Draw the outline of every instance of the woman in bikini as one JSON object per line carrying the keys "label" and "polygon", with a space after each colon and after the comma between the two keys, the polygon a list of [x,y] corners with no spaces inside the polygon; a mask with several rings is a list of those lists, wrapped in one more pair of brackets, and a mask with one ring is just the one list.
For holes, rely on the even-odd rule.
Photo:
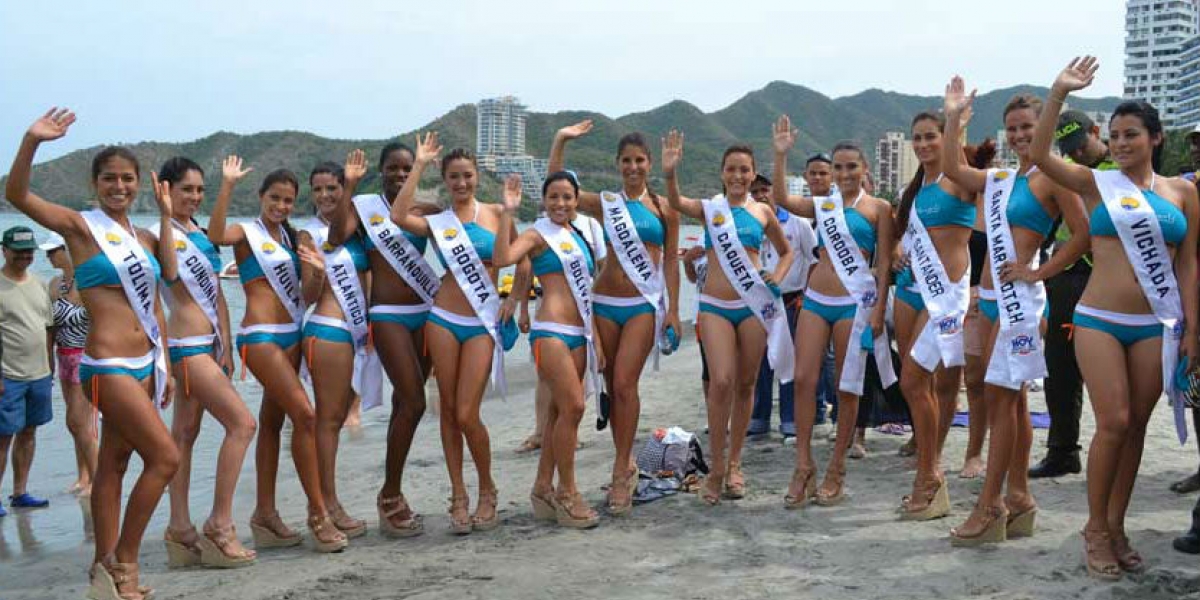
{"label": "woman in bikini", "polygon": [[[475,196],[479,176],[473,154],[461,149],[453,150],[441,159],[442,180],[451,197],[451,207],[436,215],[424,216],[412,212],[421,174],[441,151],[436,133],[429,133],[418,144],[413,170],[391,209],[391,219],[407,231],[434,240],[446,270],[424,331],[433,360],[440,398],[440,426],[444,452],[451,481],[450,531],[460,535],[493,529],[501,523],[497,513],[498,491],[492,476],[489,434],[479,412],[490,374],[496,388],[503,391],[503,353],[499,350],[501,325],[516,334],[514,315],[518,298],[529,292],[529,261],[520,261],[512,295],[500,302],[495,286],[498,270],[491,262],[496,232],[501,225],[503,207],[493,204],[483,205]],[[474,515],[469,514],[469,498],[462,471],[464,437],[478,472],[479,496]],[[454,267],[447,266],[446,253],[450,254]]]}
{"label": "woman in bikini", "polygon": [[66,406],[66,424],[75,446],[77,478],[68,491],[82,498],[89,497],[96,467],[98,440],[90,409],[79,378],[80,361],[84,352],[90,320],[75,280],[75,269],[62,236],[55,234],[39,247],[46,251],[50,264],[63,273],[50,281],[54,326],[54,342],[57,361],[57,372]]}
{"label": "woman in bikini", "polygon": [[[533,274],[541,283],[543,292],[529,334],[539,379],[548,385],[551,399],[545,426],[546,434],[530,499],[536,519],[557,520],[559,525],[578,528],[590,528],[598,524],[599,516],[588,505],[579,492],[575,477],[575,456],[579,425],[585,410],[585,380],[591,368],[602,369],[603,354],[595,349],[591,286],[595,263],[589,244],[582,233],[572,224],[578,204],[578,184],[572,173],[555,172],[543,182],[543,205],[546,215],[514,239],[510,232],[515,230],[512,219],[521,203],[520,181],[509,178],[505,188],[504,211],[496,239],[493,261],[497,267],[508,266],[526,258],[530,259]],[[558,476],[557,490],[554,485],[555,472]]]}
{"label": "woman in bikini", "polygon": [[[88,597],[103,600],[143,600],[153,591],[139,584],[138,559],[145,528],[179,464],[179,452],[156,408],[168,406],[174,386],[166,360],[166,327],[157,292],[158,280],[174,281],[177,274],[173,240],[169,232],[172,209],[168,190],[153,177],[161,227],[168,232],[157,240],[150,232],[133,226],[129,213],[139,191],[140,167],[132,152],[122,147],[106,147],[94,157],[90,176],[98,208],[81,213],[45,200],[30,191],[30,174],[35,153],[40,144],[63,137],[76,117],[67,109],[51,109],[31,126],[22,139],[6,185],[6,197],[22,213],[64,238],[70,256],[76,261],[74,274],[84,306],[90,314],[105,315],[90,326],[79,373],[84,391],[103,415],[96,471],[92,486],[91,505],[95,534],[95,551]],[[120,515],[123,477],[134,452],[142,459],[143,469],[129,495],[123,524]]]}
{"label": "woman in bikini", "polygon": [[1082,532],[1086,549],[1086,566],[1093,577],[1116,581],[1125,573],[1145,570],[1144,558],[1132,547],[1125,529],[1125,517],[1139,468],[1148,421],[1161,393],[1166,392],[1174,404],[1182,402],[1175,381],[1195,372],[1197,362],[1198,291],[1196,266],[1197,233],[1200,211],[1196,188],[1184,179],[1160,177],[1155,172],[1165,137],[1157,111],[1146,102],[1128,101],[1116,106],[1109,123],[1109,146],[1119,171],[1097,171],[1064,160],[1050,153],[1056,122],[1068,94],[1089,86],[1099,65],[1092,56],[1074,59],[1055,79],[1035,131],[1031,152],[1034,164],[1051,179],[1081,196],[1090,216],[1089,229],[1094,268],[1074,315],[1075,351],[1097,423],[1087,463],[1088,519]]}
{"label": "woman in bikini", "polygon": [[[337,496],[336,467],[340,433],[356,397],[356,384],[361,388],[381,389],[382,370],[368,344],[368,314],[369,264],[362,236],[353,233],[341,246],[329,242],[330,222],[344,196],[347,169],[355,169],[358,178],[365,172],[365,158],[360,150],[348,156],[346,169],[332,162],[322,163],[311,171],[309,180],[316,216],[298,233],[301,246],[317,249],[323,255],[324,264],[314,309],[303,327],[303,350],[312,382],[316,408],[316,444],[322,491],[333,524],[350,539],[366,534],[366,522],[348,515]],[[375,385],[363,386],[370,378]]]}
{"label": "woman in bikini", "polygon": [[[1027,470],[1033,434],[1026,397],[1026,381],[1046,376],[1040,323],[1048,306],[1041,282],[1063,270],[1084,254],[1089,242],[1087,234],[1076,235],[1044,265],[1033,263],[1055,220],[1061,217],[1073,232],[1087,232],[1087,219],[1080,196],[1060,186],[1033,166],[1031,143],[1043,102],[1027,93],[1014,96],[1004,108],[1003,119],[1008,146],[1016,152],[1020,163],[1016,171],[975,168],[964,163],[960,137],[969,122],[974,94],[966,95],[962,78],[955,77],[947,87],[945,102],[946,127],[944,131],[943,162],[946,177],[980,198],[979,211],[986,226],[988,244],[979,289],[979,313],[986,326],[981,362],[987,373],[984,384],[989,444],[984,483],[973,512],[963,525],[951,531],[951,543],[963,547],[1033,535],[1037,506],[1029,490]],[[1021,274],[1019,280],[997,280],[993,273]],[[1002,259],[998,265],[992,262],[993,256]]]}
{"label": "woman in bikini", "polygon": [[307,498],[307,524],[312,536],[313,549],[318,552],[338,552],[347,546],[347,538],[331,521],[321,489],[315,442],[315,414],[300,379],[300,323],[304,310],[304,298],[314,298],[323,278],[323,259],[313,248],[298,245],[297,234],[288,221],[300,187],[294,173],[280,169],[267,174],[259,188],[261,214],[252,222],[226,226],[226,216],[235,185],[248,173],[239,157],[229,156],[223,163],[221,188],[209,222],[209,238],[216,246],[233,246],[246,299],[246,310],[235,341],[244,364],[263,386],[256,451],[256,506],[249,522],[257,549],[294,546],[302,543],[302,536],[287,526],[276,510],[276,482],[284,418],[290,419],[293,426],[291,452],[302,487]]}
{"label": "woman in bikini", "polygon": [[[389,218],[391,206],[411,173],[415,158],[414,152],[402,143],[386,144],[380,153],[378,165],[382,181],[382,193],[353,195],[366,170],[360,151],[355,151],[347,163],[343,197],[330,217],[328,242],[333,245],[345,245],[358,236],[366,250],[370,266],[369,321],[371,339],[393,388],[387,436],[384,479],[376,500],[380,531],[391,538],[411,537],[423,533],[422,521],[409,506],[401,490],[404,468],[412,442],[426,408],[425,385],[429,372],[430,360],[425,341],[424,326],[440,283],[424,256],[428,239],[403,230]],[[436,207],[419,204],[412,209],[420,214],[439,212]]]}
{"label": "woman in bikini", "polygon": [[[700,498],[709,505],[717,504],[722,496],[737,500],[745,495],[745,480],[741,468],[741,456],[752,409],[753,391],[765,349],[781,381],[790,381],[794,358],[780,293],[774,282],[785,277],[794,258],[772,206],[752,200],[748,191],[756,175],[753,151],[747,146],[730,146],[722,157],[721,178],[726,194],[704,201],[681,197],[676,171],[683,156],[683,135],[672,130],[663,142],[663,167],[670,205],[681,214],[705,221],[709,271],[700,300],[698,325],[704,339],[709,375],[707,410],[711,449],[711,469],[700,490]],[[761,269],[758,252],[765,236],[780,255],[773,274]]]}
{"label": "woman in bikini", "polygon": [[[595,281],[594,296],[600,346],[606,352],[604,373],[606,388],[611,395],[611,421],[615,453],[607,506],[609,513],[618,516],[631,512],[639,475],[632,452],[640,414],[639,380],[648,357],[668,329],[674,333],[676,344],[682,333],[678,309],[679,287],[679,264],[677,259],[679,218],[675,210],[661,203],[659,198],[648,186],[653,163],[649,146],[640,133],[624,135],[618,142],[616,161],[622,180],[621,193],[580,192],[578,198],[579,209],[604,223],[608,257]],[[593,126],[590,119],[557,131],[552,145],[548,168],[550,173],[563,170],[566,143],[590,132]],[[618,239],[613,238],[613,231],[619,231]]]}
{"label": "woman in bikini", "polygon": [[[942,176],[943,117],[923,111],[912,120],[913,149],[921,165],[903,193],[897,212],[897,229],[905,257],[899,263],[907,266],[896,281],[895,325],[902,352],[901,387],[912,415],[917,454],[917,470],[911,494],[902,501],[901,518],[905,520],[926,520],[946,516],[951,506],[940,464],[941,450],[954,413],[964,359],[962,348],[963,319],[969,306],[970,261],[968,243],[976,218],[975,196]],[[935,306],[928,306],[930,299],[937,301]]]}
{"label": "woman in bikini", "polygon": [[[854,438],[867,358],[862,349],[864,331],[870,339],[886,334],[885,319],[889,281],[887,277],[874,278],[870,273],[877,248],[888,249],[894,238],[890,203],[867,194],[863,187],[867,164],[861,148],[846,142],[836,145],[831,153],[833,177],[840,194],[818,200],[788,195],[783,185],[774,189],[775,203],[798,215],[816,219],[819,237],[819,260],[811,273],[795,335],[796,371],[797,440],[796,468],[784,502],[787,508],[798,508],[812,498],[820,505],[837,505],[844,497],[845,459]],[[837,437],[823,483],[816,487],[816,468],[810,448],[815,414],[815,398],[821,363],[832,338],[837,366],[834,375],[839,384]],[[774,174],[777,182],[786,177],[787,154],[794,145],[797,133],[787,116],[781,116],[774,128]],[[881,273],[890,273],[891,251],[880,253],[875,267]],[[889,353],[883,352],[878,362],[890,376],[884,387],[894,382]],[[839,256],[837,266],[831,257],[831,250]],[[883,348],[890,347],[884,336]]]}
{"label": "woman in bikini", "polygon": [[[233,356],[228,307],[217,276],[221,267],[220,253],[194,218],[203,201],[205,189],[202,168],[188,158],[176,157],[165,162],[159,172],[159,180],[168,185],[173,205],[171,226],[181,279],[170,285],[164,295],[171,313],[168,323],[169,357],[178,379],[171,431],[181,455],[180,467],[170,486],[170,520],[164,535],[169,567],[184,567],[200,564],[217,567],[242,567],[254,563],[256,554],[239,543],[233,524],[232,506],[234,493],[248,447],[254,438],[256,420],[232,385]],[[192,453],[205,411],[212,415],[226,431],[218,452],[212,508],[200,535],[194,529],[189,510]]]}

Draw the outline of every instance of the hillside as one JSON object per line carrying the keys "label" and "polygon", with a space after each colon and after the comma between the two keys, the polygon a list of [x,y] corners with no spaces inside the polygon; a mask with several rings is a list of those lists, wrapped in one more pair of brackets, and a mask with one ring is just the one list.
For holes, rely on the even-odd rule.
{"label": "hillside", "polygon": [[[529,113],[527,124],[528,151],[535,156],[547,156],[554,130],[587,117],[597,123],[592,133],[568,147],[567,165],[580,173],[585,189],[611,188],[619,184],[618,174],[612,167],[617,139],[628,131],[642,131],[654,147],[671,127],[685,132],[687,143],[681,178],[688,194],[707,195],[719,191],[717,162],[727,144],[749,142],[757,151],[761,171],[770,167],[770,125],[779,114],[788,114],[800,131],[798,147],[791,159],[793,166],[815,151],[826,150],[840,140],[856,140],[873,156],[875,141],[887,130],[906,130],[914,113],[940,107],[941,97],[908,95],[873,89],[835,100],[802,86],[777,81],[748,94],[723,109],[708,114],[680,99],[645,112],[629,114],[615,119],[592,112]],[[383,145],[393,139],[371,140],[330,139],[295,130],[241,135],[221,131],[187,143],[144,142],[130,146],[144,166],[157,166],[171,156],[182,154],[204,166],[211,201],[219,184],[219,164],[226,154],[238,154],[256,169],[236,191],[233,207],[237,215],[257,212],[256,187],[267,172],[280,167],[292,169],[304,179],[309,169],[322,160],[342,161],[349,150],[362,147],[374,161]],[[91,159],[100,147],[80,150],[34,166],[34,191],[70,206],[82,207],[90,195],[87,178]],[[1022,86],[983,93],[976,100],[976,119],[971,128],[972,139],[993,136],[1001,126],[1001,109],[1014,93],[1026,91],[1044,96],[1045,88]],[[475,146],[475,105],[461,105],[422,128],[439,132],[446,148]],[[1074,99],[1073,107],[1091,110],[1109,110],[1120,101],[1116,98]],[[499,183],[485,176],[480,198],[491,199],[498,197]],[[148,178],[144,178],[140,209],[152,209]],[[434,191],[440,182],[436,170],[427,173],[423,187]],[[377,172],[372,171],[362,185],[365,191],[378,190]],[[301,214],[310,211],[305,190],[301,190]],[[411,145],[415,132],[405,132],[398,137]]]}

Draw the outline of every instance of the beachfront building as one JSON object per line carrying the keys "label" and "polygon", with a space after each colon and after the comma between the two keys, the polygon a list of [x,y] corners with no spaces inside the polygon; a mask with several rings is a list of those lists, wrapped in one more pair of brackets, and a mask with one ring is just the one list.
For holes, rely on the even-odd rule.
{"label": "beachfront building", "polygon": [[1182,129],[1190,129],[1200,125],[1200,34],[1183,45],[1181,50],[1179,75],[1177,80],[1175,126]]}
{"label": "beachfront building", "polygon": [[1159,109],[1164,126],[1169,129],[1185,126],[1180,117],[1180,77],[1184,47],[1200,34],[1200,0],[1127,0],[1125,29],[1125,75],[1124,98],[1145,100]]}
{"label": "beachfront building", "polygon": [[480,100],[476,105],[477,117],[477,158],[480,165],[491,172],[495,170],[497,157],[525,156],[525,127],[528,109],[514,96],[500,97]]}
{"label": "beachfront building", "polygon": [[527,108],[513,95],[498,98],[484,99],[477,102],[477,162],[480,167],[502,180],[514,173],[521,176],[524,196],[538,202],[542,200],[541,185],[547,174],[548,160],[535,158],[526,154],[525,143]]}
{"label": "beachfront building", "polygon": [[786,179],[787,194],[794,196],[811,196],[811,191],[807,183],[803,177],[799,176],[788,176]]}
{"label": "beachfront building", "polygon": [[888,131],[877,142],[875,147],[876,167],[875,172],[876,176],[877,194],[899,194],[902,188],[912,179],[920,165],[912,148],[911,142],[903,131]]}

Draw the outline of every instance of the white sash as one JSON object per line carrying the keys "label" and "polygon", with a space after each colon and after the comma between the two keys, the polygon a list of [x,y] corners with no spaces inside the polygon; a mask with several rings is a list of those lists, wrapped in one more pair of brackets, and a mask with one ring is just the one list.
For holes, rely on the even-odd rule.
{"label": "white sash", "polygon": [[[856,309],[842,367],[839,390],[861,396],[865,376],[867,351],[863,350],[859,341],[870,320],[871,313],[878,300],[876,281],[847,223],[844,210],[843,199],[838,191],[834,191],[831,196],[813,198],[820,233],[825,249],[841,283],[856,300]],[[890,345],[886,330],[874,332],[873,353],[884,388],[889,387],[897,381],[890,355]],[[861,189],[855,206],[865,193]]]}
{"label": "white sash", "polygon": [[598,363],[593,337],[593,322],[592,277],[588,268],[586,250],[578,245],[570,226],[564,227],[554,223],[549,218],[540,218],[534,224],[534,228],[542,236],[549,248],[557,257],[563,268],[563,272],[576,304],[582,323],[583,335],[587,343],[587,362],[585,388],[585,397],[593,394],[600,389]]}
{"label": "white sash", "polygon": [[660,340],[664,333],[663,328],[665,319],[667,300],[664,278],[660,266],[654,263],[646,246],[641,240],[625,202],[626,198],[624,193],[601,192],[602,219],[606,233],[621,266],[627,277],[635,286],[643,298],[655,308],[655,342],[653,351],[655,371],[658,367]]}
{"label": "white sash", "polygon": [[[212,326],[215,337],[212,342],[214,346],[216,360],[220,361],[223,356],[224,348],[218,314],[220,284],[217,273],[213,268],[208,258],[190,239],[185,228],[176,221],[172,220],[174,232],[174,246],[177,253],[178,269],[178,278],[186,287],[193,300],[201,309]],[[158,223],[151,228],[156,237],[161,237]],[[163,296],[168,299],[169,306],[172,295],[164,290]]]}
{"label": "white sash", "polygon": [[1175,278],[1172,261],[1156,214],[1143,194],[1131,180],[1120,171],[1092,171],[1102,200],[1105,204],[1127,257],[1153,313],[1164,326],[1162,346],[1162,367],[1163,389],[1167,394],[1175,412],[1175,423],[1181,443],[1186,441],[1187,432],[1182,391],[1175,388],[1174,373],[1178,360],[1179,345],[1184,331],[1184,318],[1178,282]]}
{"label": "white sash", "polygon": [[491,370],[491,381],[493,388],[503,395],[507,392],[503,364],[504,352],[499,325],[500,297],[487,269],[470,240],[463,225],[450,208],[440,213],[426,217],[432,236],[448,266],[448,271],[452,274],[472,308],[493,339],[494,349]]}
{"label": "white sash", "polygon": [[[268,233],[260,218],[253,222],[242,224],[246,240],[266,279],[280,301],[290,314],[293,322],[298,324],[302,322],[305,308],[300,291],[300,281],[299,272],[289,252],[281,248]],[[288,243],[286,235],[281,231],[281,241],[286,247]]]}
{"label": "white sash", "polygon": [[793,381],[794,359],[793,344],[782,299],[778,297],[768,288],[750,259],[745,248],[738,237],[736,223],[725,196],[719,195],[702,203],[705,216],[705,223],[712,242],[712,248],[726,277],[734,289],[763,325],[767,333],[767,358],[781,383]]}
{"label": "white sash", "polygon": [[360,195],[353,198],[353,204],[369,238],[379,252],[398,275],[428,304],[432,303],[440,285],[440,280],[429,263],[424,258],[420,250],[407,239],[401,230],[390,218],[390,207],[382,195]]}
{"label": "white sash", "polygon": [[904,236],[904,246],[909,256],[917,285],[928,313],[928,321],[914,344],[910,353],[923,369],[932,372],[941,361],[946,367],[962,366],[965,362],[962,334],[963,321],[970,303],[969,276],[965,275],[957,282],[950,281],[934,245],[914,206],[910,213],[908,226]]}
{"label": "white sash", "polygon": [[134,235],[118,224],[100,210],[96,209],[80,213],[100,249],[115,268],[128,301],[152,345],[153,360],[155,368],[155,405],[161,406],[168,376],[165,350],[161,347],[162,336],[155,310],[157,291],[153,267],[147,254]]}
{"label": "white sash", "polygon": [[1018,282],[1001,283],[1000,269],[1003,264],[1017,260],[1018,256],[1007,213],[1007,208],[1017,176],[1016,169],[992,169],[988,171],[984,197],[984,208],[990,267],[999,313],[999,328],[985,377],[987,383],[1019,391],[1025,382],[1047,376],[1043,342],[1039,328],[1042,309],[1046,300],[1045,288],[1041,282],[1032,283]]}
{"label": "white sash", "polygon": [[[369,349],[368,342],[369,329],[368,310],[368,299],[362,286],[351,254],[344,245],[335,247],[328,243],[329,226],[318,218],[313,218],[305,228],[324,256],[326,278],[342,311],[346,325],[352,335],[355,354],[355,377],[352,386],[362,399],[362,409],[368,410],[382,403],[382,366],[375,352]],[[372,397],[367,397],[369,391]]]}

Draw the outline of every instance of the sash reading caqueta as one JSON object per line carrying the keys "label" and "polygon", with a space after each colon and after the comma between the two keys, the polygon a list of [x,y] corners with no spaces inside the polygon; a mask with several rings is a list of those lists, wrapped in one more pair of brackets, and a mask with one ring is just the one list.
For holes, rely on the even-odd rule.
{"label": "sash reading caqueta", "polygon": [[725,196],[719,195],[702,202],[706,226],[712,242],[712,249],[727,279],[738,294],[763,325],[767,333],[767,357],[772,368],[781,382],[786,383],[793,380],[794,364],[793,342],[790,334],[785,310],[781,298],[775,295],[762,279],[738,236],[736,224]]}

